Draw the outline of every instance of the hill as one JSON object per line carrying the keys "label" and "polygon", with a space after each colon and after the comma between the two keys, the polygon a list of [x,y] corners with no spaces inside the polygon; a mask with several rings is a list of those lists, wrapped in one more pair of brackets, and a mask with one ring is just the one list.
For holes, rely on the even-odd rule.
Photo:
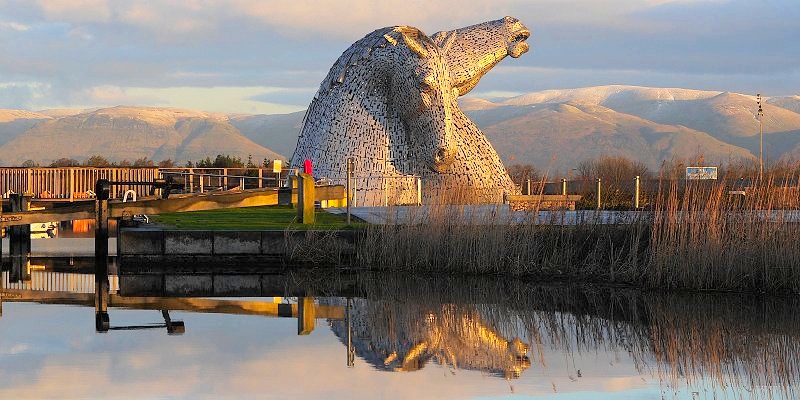
{"label": "hill", "polygon": [[[583,160],[604,155],[620,155],[644,162],[655,169],[665,160],[702,155],[708,164],[735,159],[756,159],[758,154],[759,125],[755,96],[719,91],[610,85],[597,87],[543,91],[492,101],[472,96],[459,99],[462,109],[485,133],[506,163],[532,163],[542,169],[571,169]],[[102,154],[113,160],[139,158],[193,160],[219,154],[230,154],[245,158],[250,155],[256,160],[288,157],[292,155],[305,112],[271,115],[226,114],[150,107],[116,107],[90,110],[48,110],[40,111],[0,110],[0,160],[6,164],[32,159],[45,163],[61,157],[84,159],[91,154]],[[765,158],[769,160],[800,157],[800,96],[765,97],[764,136]]]}
{"label": "hill", "polygon": [[68,112],[52,113],[53,117],[38,113],[12,116],[10,112],[3,113],[9,121],[0,126],[12,137],[0,147],[0,159],[5,164],[18,165],[28,158],[45,165],[55,159],[70,158],[81,160],[96,154],[113,161],[130,160],[146,157],[154,160],[171,159],[179,161],[196,160],[221,154],[228,154],[246,159],[251,155],[255,161],[278,158],[285,159],[283,155],[256,143],[244,136],[231,124],[226,114],[164,108],[136,107],[115,107],[75,113]]}

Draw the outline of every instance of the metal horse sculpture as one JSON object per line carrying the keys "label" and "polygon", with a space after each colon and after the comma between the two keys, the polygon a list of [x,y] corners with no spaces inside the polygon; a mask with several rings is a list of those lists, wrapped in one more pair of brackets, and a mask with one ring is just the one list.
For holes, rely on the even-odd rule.
{"label": "metal horse sculpture", "polygon": [[344,179],[348,157],[355,159],[356,199],[359,204],[378,204],[391,197],[393,203],[411,202],[416,196],[416,178],[420,176],[426,201],[453,200],[453,194],[459,195],[457,201],[480,202],[498,202],[505,193],[514,193],[516,189],[497,154],[482,132],[459,110],[457,98],[471,90],[485,73],[506,56],[518,57],[528,50],[529,31],[516,18],[506,18],[428,36],[415,27],[400,26],[377,29],[349,47],[336,62],[321,85],[306,114],[291,165],[299,168],[307,158],[314,162],[314,176],[338,180]]}

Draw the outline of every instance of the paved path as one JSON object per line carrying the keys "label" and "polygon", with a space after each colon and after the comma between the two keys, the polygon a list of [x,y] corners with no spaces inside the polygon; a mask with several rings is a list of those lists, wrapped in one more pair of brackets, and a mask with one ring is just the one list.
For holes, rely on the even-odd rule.
{"label": "paved path", "polygon": [[[545,211],[533,212],[511,211],[508,205],[470,205],[436,206],[359,207],[350,208],[352,215],[371,224],[412,224],[424,222],[429,219],[438,220],[461,221],[467,224],[511,224],[528,223],[553,224],[558,225],[567,224],[572,225],[583,222],[597,222],[605,224],[631,222],[645,214],[641,211],[598,211],[590,210],[568,211]],[[342,214],[346,213],[346,208],[328,208],[327,211],[336,214]]]}

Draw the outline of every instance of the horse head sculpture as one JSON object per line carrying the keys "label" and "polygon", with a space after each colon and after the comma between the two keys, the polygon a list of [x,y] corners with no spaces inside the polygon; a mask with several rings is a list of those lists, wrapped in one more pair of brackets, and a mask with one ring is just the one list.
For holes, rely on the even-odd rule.
{"label": "horse head sculpture", "polygon": [[[472,89],[486,72],[506,56],[518,57],[529,49],[525,41],[531,33],[517,19],[506,18],[452,31],[436,33],[432,38],[415,27],[399,26],[378,29],[351,45],[337,60],[322,83],[307,112],[290,165],[297,168],[307,159],[313,160],[315,175],[343,182],[348,158],[355,158],[355,172],[366,180],[356,184],[358,204],[384,202],[391,196],[402,202],[417,198],[417,178],[422,177],[424,199],[457,188],[469,187],[481,193],[481,201],[499,201],[504,194],[516,191],[499,157],[483,134],[458,108],[457,98]],[[414,180],[388,188],[387,177]]]}

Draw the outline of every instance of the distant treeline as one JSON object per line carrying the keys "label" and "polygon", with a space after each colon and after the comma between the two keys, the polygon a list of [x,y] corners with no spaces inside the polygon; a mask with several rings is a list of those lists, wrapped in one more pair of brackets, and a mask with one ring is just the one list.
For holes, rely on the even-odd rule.
{"label": "distant treeline", "polygon": [[[27,160],[19,166],[28,168],[44,166],[45,167],[76,167],[80,166],[89,167],[158,167],[163,168],[180,167],[173,159],[167,159],[158,161],[152,160],[146,157],[140,158],[133,161],[126,160],[116,161],[111,161],[104,157],[99,155],[93,155],[82,161],[71,158],[62,158],[55,160],[48,165],[41,165],[32,160]],[[239,157],[228,155],[217,155],[213,160],[209,157],[195,161],[187,161],[182,167],[195,168],[249,168],[268,167],[272,165],[272,160],[265,159],[259,164],[254,163],[251,156],[245,162]]]}
{"label": "distant treeline", "polygon": [[[673,182],[685,182],[687,166],[717,166],[717,181],[725,184],[732,190],[739,190],[753,185],[760,177],[758,160],[735,160],[719,164],[706,162],[701,156],[691,159],[676,159],[664,161],[656,172],[650,169],[645,164],[622,156],[604,156],[596,159],[583,161],[566,173],[559,172],[550,174],[530,164],[509,164],[507,169],[513,181],[526,193],[529,179],[531,194],[560,194],[562,190],[561,179],[567,179],[567,194],[581,194],[583,199],[577,203],[577,208],[596,208],[597,179],[601,178],[603,209],[630,209],[633,205],[633,199],[635,191],[635,177],[640,176],[640,205],[648,206],[660,186],[669,185]],[[781,160],[764,164],[763,179],[777,186],[795,186],[800,184],[800,161]]]}

